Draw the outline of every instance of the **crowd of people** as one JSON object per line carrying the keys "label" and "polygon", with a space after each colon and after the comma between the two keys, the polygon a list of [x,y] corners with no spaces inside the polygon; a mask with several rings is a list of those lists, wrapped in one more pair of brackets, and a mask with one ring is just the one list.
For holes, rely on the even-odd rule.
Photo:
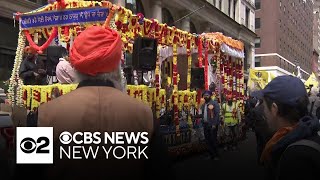
{"label": "crowd of people", "polygon": [[[78,89],[40,106],[37,115],[36,126],[45,126],[55,127],[54,136],[55,140],[59,139],[59,134],[66,129],[76,131],[125,131],[130,132],[145,131],[150,133],[149,159],[141,161],[116,161],[112,160],[104,161],[82,161],[66,162],[55,158],[55,166],[46,166],[36,167],[37,172],[31,175],[37,174],[40,178],[51,179],[58,179],[93,178],[98,179],[126,177],[151,179],[156,172],[163,179],[174,179],[167,153],[166,145],[162,143],[159,133],[159,122],[154,120],[152,111],[148,106],[126,95],[121,70],[122,43],[119,34],[115,31],[107,27],[98,27],[94,26],[83,31],[75,40],[69,52],[65,49],[56,68],[56,75],[59,83],[79,83]],[[320,131],[318,106],[319,98],[310,96],[303,83],[299,78],[291,76],[279,76],[272,80],[263,90],[252,92],[246,101],[244,116],[239,115],[239,105],[230,96],[226,96],[220,106],[214,95],[212,90],[204,91],[202,96],[204,101],[199,110],[199,114],[193,117],[201,119],[205,141],[208,147],[209,159],[219,160],[218,140],[220,131],[227,131],[229,139],[223,143],[225,150],[237,150],[239,142],[239,131],[243,130],[240,124],[244,123],[247,129],[251,128],[255,133],[257,144],[256,150],[258,163],[266,168],[266,179],[276,179],[280,180],[289,179],[319,179],[320,159]],[[47,75],[44,64],[35,54],[28,53],[21,65],[20,76],[26,85],[47,85]],[[19,166],[17,169],[16,178],[26,177],[31,167],[33,172],[35,171],[34,166]],[[158,173],[160,168],[163,172],[165,168],[165,173]],[[127,173],[122,173],[122,169],[126,169]],[[84,169],[92,169],[88,172]]]}
{"label": "crowd of people", "polygon": [[267,168],[266,179],[318,179],[320,176],[318,172],[320,168],[320,144],[319,117],[314,113],[311,108],[307,91],[305,86],[299,78],[291,76],[279,76],[273,80],[262,90],[251,93],[253,103],[251,105],[255,104],[254,101],[256,100],[256,104],[250,111],[247,117],[247,122],[254,128],[257,141],[258,160],[260,164]]}
{"label": "crowd of people", "polygon": [[[319,179],[320,159],[320,138],[319,97],[312,97],[312,93],[308,93],[304,84],[299,78],[292,76],[279,76],[270,82],[263,90],[252,92],[245,105],[244,122],[247,128],[252,129],[255,133],[257,145],[256,149],[257,153],[257,162],[266,169],[265,179],[276,179]],[[212,92],[206,91],[203,95],[205,102],[201,107],[200,116],[204,125],[204,132],[209,152],[212,159],[218,160],[217,131],[218,127],[227,127],[231,133],[231,139],[226,143],[225,148],[236,149],[238,141],[239,126],[240,118],[238,120],[234,114],[235,105],[231,98],[227,96],[225,101],[222,105],[222,113],[219,112],[219,105],[211,98]]]}
{"label": "crowd of people", "polygon": [[245,107],[244,116],[237,115],[239,106],[230,96],[226,96],[220,106],[213,96],[213,91],[205,91],[202,96],[205,101],[200,108],[199,115],[194,116],[194,118],[200,118],[203,125],[205,139],[208,149],[209,159],[219,160],[218,145],[219,139],[217,133],[219,128],[223,128],[223,131],[229,131],[229,139],[220,145],[223,145],[225,150],[234,150],[238,149],[240,131],[242,131],[241,124],[245,124],[245,130],[241,133],[243,134],[250,129],[255,132],[256,140],[257,163],[266,168],[266,179],[318,179],[320,175],[318,171],[320,168],[320,104],[319,92],[316,92],[311,89],[307,93],[307,89],[302,81],[298,77],[284,75],[277,77],[273,80],[262,90],[252,92],[249,97],[245,102]]}

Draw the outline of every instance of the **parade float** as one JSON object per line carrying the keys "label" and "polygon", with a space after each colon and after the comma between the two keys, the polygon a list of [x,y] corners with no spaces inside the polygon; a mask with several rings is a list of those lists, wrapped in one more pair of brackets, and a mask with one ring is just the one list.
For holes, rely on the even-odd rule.
{"label": "parade float", "polygon": [[[19,21],[20,27],[19,37],[14,66],[10,80],[9,94],[8,96],[12,105],[22,106],[32,111],[42,104],[51,100],[54,89],[58,89],[60,95],[68,93],[76,89],[77,84],[52,84],[44,86],[25,86],[19,76],[19,69],[25,51],[41,54],[45,52],[46,48],[54,43],[58,45],[64,44],[68,50],[72,45],[72,41],[85,29],[91,26],[108,26],[118,31],[121,35],[123,43],[123,51],[132,53],[134,40],[139,36],[157,39],[158,43],[156,68],[153,72],[155,77],[153,83],[149,85],[133,84],[127,85],[127,94],[147,104],[153,109],[156,119],[160,119],[165,113],[172,112],[171,124],[162,129],[167,142],[171,146],[177,147],[182,144],[190,144],[194,122],[191,117],[197,110],[202,103],[201,96],[203,90],[208,88],[213,81],[217,86],[215,93],[217,99],[220,103],[224,95],[232,95],[233,99],[243,105],[244,93],[244,79],[243,70],[244,46],[242,42],[235,40],[220,33],[214,33],[194,34],[160,23],[155,19],[146,19],[143,14],[134,14],[129,10],[123,7],[115,5],[107,1],[88,1],[66,0],[58,0],[33,11],[24,13],[15,13],[14,18]],[[204,89],[191,89],[191,69],[194,65],[204,69],[205,82]],[[181,55],[186,56],[184,63],[187,63],[187,73],[186,82],[182,82],[179,74],[177,65]],[[178,89],[179,83],[186,83],[186,89]],[[180,153],[187,149],[185,145],[182,150],[174,151]],[[39,45],[40,40],[46,40],[43,44]]]}

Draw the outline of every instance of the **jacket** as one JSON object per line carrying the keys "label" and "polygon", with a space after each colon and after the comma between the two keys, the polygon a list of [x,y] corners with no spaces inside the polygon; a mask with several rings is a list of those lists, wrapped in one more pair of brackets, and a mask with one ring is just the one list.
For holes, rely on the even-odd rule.
{"label": "jacket", "polygon": [[[217,101],[215,100],[210,100],[207,107],[207,111],[208,125],[211,126],[213,125],[218,126],[220,123],[220,107]],[[202,123],[204,120],[204,115],[205,109],[204,109],[206,105],[206,103],[204,103],[201,107],[201,113],[200,118],[202,118]],[[211,110],[209,109],[209,105],[213,105],[213,109]],[[211,114],[212,113],[214,114]]]}
{"label": "jacket", "polygon": [[37,57],[36,61],[35,59],[36,63],[32,60],[28,60],[28,58],[27,58],[23,60],[20,66],[19,73],[20,78],[23,80],[24,85],[43,85],[47,84],[46,81],[46,74],[39,74],[39,76],[37,78],[34,74],[34,73],[38,73],[38,70],[41,69],[45,69],[45,67],[44,62],[38,59]]}
{"label": "jacket", "polygon": [[311,140],[319,144],[320,144],[320,137],[318,133],[319,129],[319,121],[308,116],[302,118],[299,122],[297,127],[286,135],[277,143],[276,143],[272,149],[271,156],[271,162],[265,165],[267,173],[265,178],[269,180],[275,179],[280,180],[286,180],[288,179],[293,180],[304,179],[313,180],[320,179],[319,168],[320,170],[320,153],[316,150],[311,147],[307,146],[292,146],[287,149],[288,146],[300,140],[305,139]]}
{"label": "jacket", "polygon": [[[59,144],[59,136],[61,132],[67,131],[72,133],[78,131],[82,132],[86,131],[111,132],[148,132],[150,141],[148,145],[148,160],[127,160],[105,159],[105,155],[95,160],[59,160],[59,152],[58,147],[54,146],[54,166],[51,165],[38,167],[36,165],[33,169],[39,177],[43,179],[106,179],[120,179],[124,178],[143,179],[152,179],[152,176],[159,176],[162,178],[170,178],[170,165],[166,149],[159,135],[158,124],[154,123],[151,109],[145,104],[110,86],[110,82],[104,83],[110,87],[106,87],[102,81],[98,86],[97,82],[81,82],[77,89],[40,106],[38,112],[38,125],[44,127],[54,127],[54,145]],[[29,173],[22,173],[28,168],[19,168],[23,170],[17,174],[24,174],[23,177]],[[157,172],[163,167],[169,174]]]}
{"label": "jacket", "polygon": [[61,58],[60,57],[59,62],[56,67],[56,76],[59,82],[59,83],[64,84],[70,84],[75,83],[75,77],[76,79],[75,71],[69,62],[64,59],[65,58]]}

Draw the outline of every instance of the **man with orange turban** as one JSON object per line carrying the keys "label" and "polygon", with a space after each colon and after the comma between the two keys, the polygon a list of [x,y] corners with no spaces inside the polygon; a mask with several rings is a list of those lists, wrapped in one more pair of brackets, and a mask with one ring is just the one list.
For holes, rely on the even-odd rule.
{"label": "man with orange turban", "polygon": [[[110,158],[106,159],[106,155],[99,156],[94,160],[59,160],[59,148],[54,146],[54,168],[49,168],[48,175],[43,179],[121,179],[125,178],[140,179],[153,179],[148,175],[164,176],[163,179],[168,179],[169,173],[158,173],[165,168],[170,167],[166,158],[166,149],[158,138],[156,125],[153,120],[153,114],[149,106],[127,95],[123,80],[121,68],[121,62],[122,44],[120,36],[117,32],[107,27],[94,26],[85,30],[75,39],[70,51],[70,62],[76,71],[77,77],[79,84],[77,89],[67,94],[61,96],[39,107],[38,118],[38,125],[46,127],[54,127],[54,138],[55,146],[61,145],[59,141],[59,136],[62,132],[67,131],[71,133],[80,132],[107,132],[110,134],[113,132],[126,132],[130,133],[147,132],[149,140],[147,152],[148,159],[137,160],[131,157],[129,160],[119,160],[115,158]],[[103,144],[106,150],[113,144]]]}

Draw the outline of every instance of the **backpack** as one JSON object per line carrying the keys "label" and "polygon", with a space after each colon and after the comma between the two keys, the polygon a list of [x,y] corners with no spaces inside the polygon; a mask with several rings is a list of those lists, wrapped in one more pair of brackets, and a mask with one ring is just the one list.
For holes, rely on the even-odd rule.
{"label": "backpack", "polygon": [[285,151],[289,148],[293,146],[307,146],[312,148],[316,150],[320,153],[320,144],[318,144],[318,143],[311,140],[303,139],[301,140],[300,140],[288,146]]}
{"label": "backpack", "polygon": [[316,115],[317,119],[320,119],[320,108],[319,106],[316,110]]}

